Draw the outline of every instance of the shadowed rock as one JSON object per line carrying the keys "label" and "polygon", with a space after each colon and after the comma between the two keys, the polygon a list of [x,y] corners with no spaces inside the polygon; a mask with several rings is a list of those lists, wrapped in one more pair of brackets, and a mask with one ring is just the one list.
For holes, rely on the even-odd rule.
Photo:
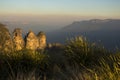
{"label": "shadowed rock", "polygon": [[44,49],[46,46],[46,36],[44,32],[39,32],[37,36],[39,41],[39,45],[38,49]]}
{"label": "shadowed rock", "polygon": [[20,50],[24,48],[24,41],[22,35],[22,30],[20,28],[16,28],[13,33],[13,37],[14,47],[15,50]]}
{"label": "shadowed rock", "polygon": [[31,31],[30,30],[26,37],[26,47],[27,49],[36,50],[38,49],[39,45],[38,39],[36,35]]}

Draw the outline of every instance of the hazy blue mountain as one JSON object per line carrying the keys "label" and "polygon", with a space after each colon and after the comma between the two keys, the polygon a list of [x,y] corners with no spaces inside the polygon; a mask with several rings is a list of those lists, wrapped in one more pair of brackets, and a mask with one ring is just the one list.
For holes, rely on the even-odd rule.
{"label": "hazy blue mountain", "polygon": [[93,20],[83,21],[79,21],[81,22],[76,21],[69,25],[63,28],[64,31],[75,32],[86,32],[91,31],[104,30],[105,31],[106,30],[110,30],[108,31],[113,30],[118,30],[119,29],[120,31],[120,20],[118,19],[107,19],[103,20],[97,19],[91,19]]}
{"label": "hazy blue mountain", "polygon": [[68,38],[74,37],[75,36],[82,35],[86,37],[88,37],[86,38],[92,42],[97,42],[97,43],[105,45],[105,47],[112,49],[111,48],[119,47],[120,49],[120,20],[118,19],[107,19],[103,20],[97,19],[91,19],[93,20],[80,21],[76,21],[69,25],[64,27],[63,29],[62,27],[62,29],[51,32],[50,31],[47,35],[48,37],[48,41],[53,42],[60,42],[64,43],[64,41]]}

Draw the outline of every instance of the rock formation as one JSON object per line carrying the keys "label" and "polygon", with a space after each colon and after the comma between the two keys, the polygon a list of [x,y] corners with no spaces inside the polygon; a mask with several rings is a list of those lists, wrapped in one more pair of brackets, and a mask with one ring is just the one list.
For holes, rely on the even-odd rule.
{"label": "rock formation", "polygon": [[13,47],[13,42],[12,41],[11,36],[8,29],[4,26],[6,25],[0,24],[0,49],[3,51],[8,52],[12,51]]}
{"label": "rock formation", "polygon": [[24,41],[22,35],[22,30],[20,28],[16,28],[13,33],[13,37],[14,49],[16,50],[20,50],[24,48]]}
{"label": "rock formation", "polygon": [[8,29],[4,27],[6,26],[2,24],[0,24],[0,50],[3,51],[8,51],[6,52],[10,51],[9,52],[13,50],[14,48],[15,51],[22,50],[24,48],[32,50],[44,50],[46,47],[46,36],[44,32],[39,32],[37,36],[31,31],[29,31],[25,38],[25,42],[22,35],[22,30],[20,28],[16,28],[13,32],[13,34],[12,39]]}
{"label": "rock formation", "polygon": [[38,49],[44,49],[46,46],[46,36],[44,32],[39,32],[37,36],[39,41],[39,45]]}
{"label": "rock formation", "polygon": [[26,47],[27,49],[36,50],[38,49],[39,45],[38,39],[36,35],[31,31],[29,31],[26,37]]}

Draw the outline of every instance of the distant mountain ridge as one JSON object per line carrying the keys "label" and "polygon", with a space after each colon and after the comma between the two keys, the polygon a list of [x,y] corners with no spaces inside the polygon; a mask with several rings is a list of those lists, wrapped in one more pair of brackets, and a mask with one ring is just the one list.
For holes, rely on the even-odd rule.
{"label": "distant mountain ridge", "polygon": [[103,29],[106,30],[115,30],[116,27],[117,31],[119,29],[120,31],[120,19],[103,19],[105,20],[97,19],[93,19],[89,20],[81,21],[76,21],[69,25],[61,29],[64,31],[73,32],[86,32],[90,31],[103,30]]}
{"label": "distant mountain ridge", "polygon": [[97,19],[92,19],[91,20],[77,21],[73,22],[73,23],[68,25],[61,29],[56,31],[54,31],[48,34],[49,40],[47,41],[56,42],[60,42],[64,43],[65,42],[67,38],[69,38],[81,35],[86,37],[89,40],[93,42],[99,43],[104,45],[107,48],[112,49],[116,47],[120,48],[120,19],[103,19],[105,20]]}

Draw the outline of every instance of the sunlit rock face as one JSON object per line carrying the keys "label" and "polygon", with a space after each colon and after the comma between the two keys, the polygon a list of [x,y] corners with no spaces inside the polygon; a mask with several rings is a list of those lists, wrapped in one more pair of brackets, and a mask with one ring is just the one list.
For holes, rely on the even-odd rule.
{"label": "sunlit rock face", "polygon": [[1,51],[9,52],[13,50],[13,44],[11,36],[8,29],[4,26],[6,25],[0,24],[0,47]]}
{"label": "sunlit rock face", "polygon": [[37,36],[39,41],[39,48],[37,49],[44,49],[46,46],[46,36],[44,32],[39,32]]}
{"label": "sunlit rock face", "polygon": [[0,24],[0,50],[3,51],[4,51],[8,52],[9,50],[9,52],[15,50],[16,51],[24,49],[24,48],[32,50],[42,50],[46,48],[46,36],[44,32],[39,32],[37,36],[33,33],[35,32],[29,31],[28,33],[25,38],[26,39],[23,39],[22,34],[22,30],[19,28],[14,29],[13,34],[11,39],[11,36],[8,29],[4,27],[6,26],[2,24]]}
{"label": "sunlit rock face", "polygon": [[13,32],[13,37],[14,49],[16,50],[20,50],[24,48],[24,43],[25,45],[22,35],[22,30],[20,28],[16,28]]}
{"label": "sunlit rock face", "polygon": [[37,50],[39,46],[39,44],[37,36],[31,31],[29,31],[26,37],[26,49]]}

